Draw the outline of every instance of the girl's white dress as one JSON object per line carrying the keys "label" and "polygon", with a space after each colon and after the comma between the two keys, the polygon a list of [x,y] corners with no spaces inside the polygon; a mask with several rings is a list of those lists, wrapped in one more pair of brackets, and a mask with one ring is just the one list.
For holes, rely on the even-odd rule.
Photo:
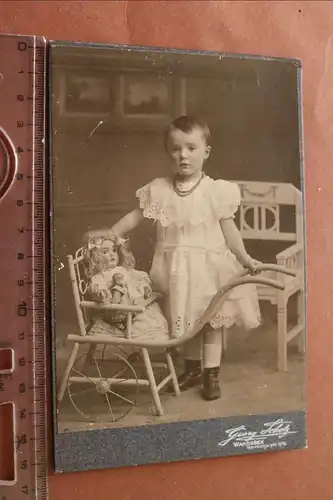
{"label": "girl's white dress", "polygon": [[[192,327],[201,316],[218,290],[231,278],[243,269],[226,245],[220,224],[221,219],[234,217],[241,201],[240,191],[238,185],[224,180],[214,180],[206,175],[195,190],[189,196],[179,196],[173,188],[172,180],[165,178],[158,178],[141,188],[136,192],[144,217],[155,220],[157,231],[157,241],[150,274],[154,290],[164,292],[168,298],[165,312],[171,326],[172,336],[179,337]],[[242,324],[247,330],[260,325],[260,310],[255,285],[244,285],[231,290],[228,300],[211,322],[212,328],[229,327],[233,324]]]}

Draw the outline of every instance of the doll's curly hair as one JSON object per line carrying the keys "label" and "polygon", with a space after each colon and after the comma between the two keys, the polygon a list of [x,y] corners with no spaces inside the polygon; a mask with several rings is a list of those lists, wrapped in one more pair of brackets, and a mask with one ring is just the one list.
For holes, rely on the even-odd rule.
{"label": "doll's curly hair", "polygon": [[83,250],[83,260],[85,268],[85,272],[88,279],[97,274],[100,270],[100,264],[101,260],[100,255],[100,247],[104,241],[111,241],[116,247],[119,258],[119,265],[127,269],[131,269],[135,268],[135,258],[129,247],[128,241],[124,241],[115,235],[109,235],[98,238],[91,238],[85,246]]}

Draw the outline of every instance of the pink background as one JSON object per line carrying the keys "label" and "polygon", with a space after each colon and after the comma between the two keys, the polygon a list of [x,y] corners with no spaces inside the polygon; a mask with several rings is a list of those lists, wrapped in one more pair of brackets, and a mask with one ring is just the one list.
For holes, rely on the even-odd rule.
{"label": "pink background", "polygon": [[333,114],[331,91],[333,80],[333,2],[275,2],[149,1],[108,2],[104,1],[60,2],[0,1],[0,32],[42,35],[51,39],[133,44],[234,52],[274,56],[297,57],[303,60],[304,102],[304,120],[308,237],[308,394],[309,430],[307,450],[242,457],[218,459],[61,475],[49,475],[50,499],[111,498],[122,500],[155,500],[178,499],[205,500],[219,498],[238,500],[249,498],[277,500],[333,499],[333,429],[332,416],[333,344],[331,337],[333,328],[332,303],[333,269],[329,266],[333,241],[331,226],[333,207],[333,172],[331,165],[333,154],[332,128]]}

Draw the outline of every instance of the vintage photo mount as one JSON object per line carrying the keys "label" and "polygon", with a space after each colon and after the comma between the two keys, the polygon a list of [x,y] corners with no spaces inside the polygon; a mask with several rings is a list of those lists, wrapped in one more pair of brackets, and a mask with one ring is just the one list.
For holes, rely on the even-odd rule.
{"label": "vintage photo mount", "polygon": [[[62,206],[57,207],[58,193],[67,186],[55,187],[55,167],[51,159],[51,249],[53,297],[52,326],[53,400],[54,470],[60,472],[78,471],[217,457],[307,448],[306,401],[302,409],[295,411],[281,411],[244,415],[232,415],[219,417],[141,425],[109,428],[96,428],[59,432],[58,423],[59,412],[57,396],[59,381],[56,374],[57,326],[55,317],[57,304],[55,277],[55,269],[59,269],[59,263],[54,246],[54,232],[57,226],[57,216],[64,210],[75,210],[64,201]],[[57,88],[53,76],[54,54],[58,48],[79,49],[88,52],[92,50],[146,53],[151,57],[160,57],[164,54],[214,59],[218,61],[225,59],[236,61],[269,61],[273,64],[292,63],[297,69],[296,91],[297,95],[298,135],[301,204],[302,208],[301,218],[303,285],[304,373],[302,382],[305,400],[306,382],[305,370],[306,362],[306,248],[305,193],[302,115],[302,79],[301,61],[294,59],[163,48],[50,41],[49,58],[50,84],[49,88],[50,122],[50,157],[54,158],[59,151],[54,151],[54,123],[53,119],[54,95],[58,98],[60,120],[79,120],[84,117],[97,123],[108,115],[106,108],[110,109],[109,118],[110,128],[105,133],[118,127],[127,130],[136,130],[141,127],[149,132],[156,127],[163,128],[171,118],[186,113],[184,102],[186,91],[184,80],[168,82],[163,91],[174,95],[174,106],[169,116],[170,96],[165,97],[164,102],[156,100],[150,109],[141,111],[126,101],[126,93],[131,82],[118,75],[109,87],[105,84],[103,71],[92,71],[88,77],[83,70],[73,70],[71,81],[61,76]],[[67,84],[73,89],[77,85],[82,86],[91,98],[82,102],[67,99]],[[250,203],[267,194],[264,187],[262,192],[253,193],[249,187],[239,182],[242,195],[247,192]],[[89,211],[89,201],[82,204],[82,210]],[[99,87],[102,98],[94,94],[96,86]],[[272,183],[274,189],[280,190],[279,183]],[[123,207],[119,201],[119,212]],[[102,209],[107,202],[101,202]],[[72,130],[75,125],[71,125],[68,130]]]}

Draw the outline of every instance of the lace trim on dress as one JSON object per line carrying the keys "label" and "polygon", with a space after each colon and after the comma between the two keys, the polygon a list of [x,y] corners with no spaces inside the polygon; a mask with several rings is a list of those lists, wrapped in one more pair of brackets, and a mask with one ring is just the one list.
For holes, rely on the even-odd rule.
{"label": "lace trim on dress", "polygon": [[136,195],[139,200],[139,207],[143,210],[143,214],[145,218],[159,220],[164,227],[168,225],[172,222],[167,211],[159,207],[158,201],[152,202],[149,201],[150,196],[149,189],[149,185],[141,188],[137,191]]}
{"label": "lace trim on dress", "polygon": [[191,195],[191,199],[187,198],[185,202],[180,198],[175,195],[166,181],[162,184],[161,179],[157,180],[161,182],[159,186],[155,181],[137,190],[136,196],[139,200],[139,205],[143,212],[144,217],[150,219],[158,220],[164,228],[173,223],[181,227],[186,224],[197,225],[204,223],[209,219],[214,218],[217,220],[234,217],[241,203],[239,189],[237,184],[219,180],[217,182],[209,178],[207,182],[211,182],[209,189],[196,191]]}
{"label": "lace trim on dress", "polygon": [[[210,322],[210,324],[214,329],[223,327],[228,328],[229,328],[234,325],[240,326],[244,326],[244,322],[242,321],[240,317],[236,317],[228,316],[221,314],[217,314]],[[248,330],[249,329],[254,329],[258,327],[262,324],[262,321],[260,317],[257,317],[255,321],[255,322],[250,325],[246,325]]]}
{"label": "lace trim on dress", "polygon": [[[223,328],[230,328],[234,325],[239,326],[244,326],[244,324],[240,317],[222,314],[217,314],[209,323],[213,329]],[[195,322],[187,321],[185,325],[183,326],[182,318],[178,317],[172,324],[172,337],[178,338],[182,336],[185,332],[193,329],[195,325]],[[262,323],[261,317],[257,317],[255,322],[250,325],[246,325],[248,329],[254,329],[260,326]],[[185,331],[183,330],[185,326]]]}

